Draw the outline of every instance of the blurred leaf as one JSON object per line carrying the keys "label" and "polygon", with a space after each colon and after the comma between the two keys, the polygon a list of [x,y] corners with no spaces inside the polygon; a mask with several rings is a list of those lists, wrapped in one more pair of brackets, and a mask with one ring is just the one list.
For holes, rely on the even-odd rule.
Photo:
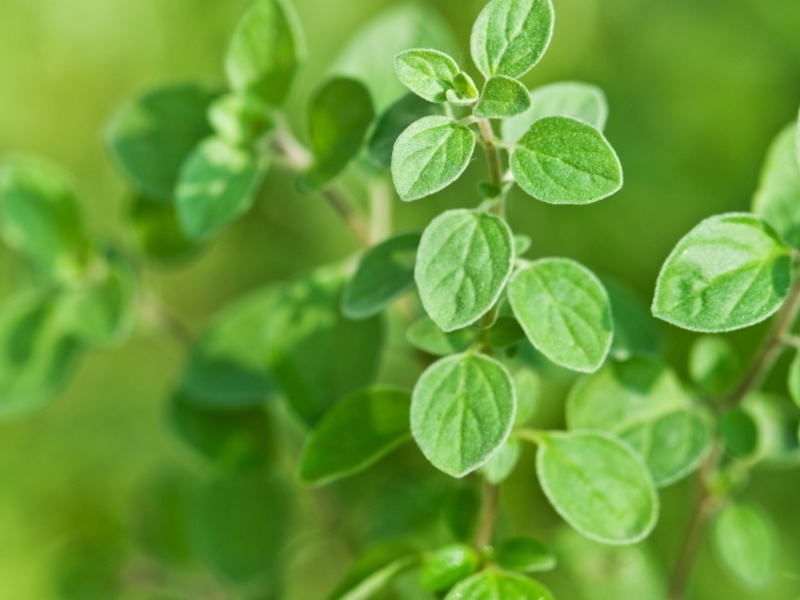
{"label": "blurred leaf", "polygon": [[183,566],[190,562],[193,557],[191,545],[188,513],[193,481],[181,472],[165,471],[146,483],[142,493],[141,503],[138,507],[142,544],[147,552],[160,562],[173,566]]}
{"label": "blurred leaf", "polygon": [[518,574],[491,569],[487,569],[462,582],[450,591],[445,600],[475,599],[474,600],[494,598],[506,600],[555,600],[547,588],[537,581]]}
{"label": "blurred leaf", "polygon": [[532,242],[531,237],[526,235],[520,234],[515,234],[514,237],[515,249],[515,253],[518,258],[523,255],[530,249]]}
{"label": "blurred leaf", "polygon": [[611,303],[612,320],[614,333],[610,353],[612,357],[618,360],[623,360],[636,356],[650,356],[657,357],[661,352],[662,342],[661,335],[648,306],[638,295],[625,285],[615,280],[601,275],[600,280],[607,292]]}
{"label": "blurred leaf", "polygon": [[497,318],[489,329],[483,330],[483,334],[484,342],[490,347],[494,349],[506,349],[519,344],[526,339],[525,333],[518,321],[512,317],[502,316]]}
{"label": "blurred leaf", "polygon": [[212,133],[207,117],[208,107],[219,94],[218,87],[195,83],[179,83],[166,85],[152,89],[131,100],[119,109],[110,122],[106,137],[107,144],[117,166],[139,192],[156,200],[168,201],[172,199],[182,165],[198,143]]}
{"label": "blurred leaf", "polygon": [[373,388],[355,394],[338,402],[325,414],[308,440],[300,463],[300,475],[304,481],[318,484],[325,483],[356,473],[370,466],[411,437],[409,427],[410,393],[401,390]]}
{"label": "blurred leaf", "polygon": [[745,213],[730,213],[711,217],[703,221],[679,241],[664,264],[658,278],[652,309],[655,316],[677,326],[694,331],[707,332],[722,332],[750,326],[766,319],[779,309],[788,294],[791,280],[791,263],[788,250],[783,246],[772,228],[755,216]]}
{"label": "blurred leaf", "polygon": [[455,539],[462,542],[471,542],[475,534],[475,530],[478,522],[482,504],[481,497],[474,487],[470,486],[454,487],[443,506],[443,515],[446,526]]}
{"label": "blurred leaf", "polygon": [[487,80],[473,114],[478,118],[504,119],[518,115],[528,110],[532,104],[527,88],[517,80],[501,75],[496,75]]}
{"label": "blurred leaf", "polygon": [[280,106],[288,94],[295,76],[305,57],[305,44],[299,22],[291,4],[283,0],[256,0],[247,9],[238,24],[231,39],[225,62],[225,70],[232,88],[238,92],[250,92],[272,106]]}
{"label": "blurred leaf", "polygon": [[390,169],[393,149],[399,135],[413,123],[423,117],[442,114],[441,107],[426,101],[414,94],[406,94],[386,109],[379,117],[369,140],[368,149],[371,160],[378,166],[385,169]]}
{"label": "blurred leaf", "polygon": [[411,91],[429,102],[447,102],[447,90],[454,90],[453,78],[460,73],[460,68],[453,58],[443,52],[431,49],[415,48],[417,49],[406,50],[397,55],[394,60],[395,70],[400,81]]}
{"label": "blurred leaf", "polygon": [[213,129],[218,137],[231,145],[244,146],[254,145],[268,132],[274,128],[274,119],[269,107],[253,94],[246,93],[228,93],[215,100],[210,106],[208,116]]}
{"label": "blurred leaf", "polygon": [[543,491],[557,512],[574,528],[587,537],[611,545],[633,544],[647,537],[654,527],[658,516],[658,496],[650,474],[641,460],[628,445],[605,433],[581,431],[577,432],[543,434],[537,456],[537,472]]}
{"label": "blurred leaf", "polygon": [[758,447],[758,429],[752,415],[741,407],[737,407],[722,414],[719,423],[720,432],[726,448],[732,455],[738,458],[747,458],[753,455]]}
{"label": "blurred leaf", "polygon": [[454,544],[440,548],[426,557],[421,571],[420,580],[422,587],[428,590],[435,591],[446,590],[473,574],[478,568],[480,561],[480,557],[475,549],[470,546],[459,544]]}
{"label": "blurred leaf", "polygon": [[732,345],[720,336],[701,336],[695,340],[690,351],[688,368],[691,379],[704,390],[712,394],[721,395],[734,387],[740,377],[741,363]]}
{"label": "blurred leaf", "polygon": [[556,557],[550,548],[538,541],[527,537],[515,537],[503,541],[497,548],[494,555],[495,562],[501,567],[508,570],[529,573],[553,570],[557,564]]}
{"label": "blurred leaf", "polygon": [[412,346],[427,353],[438,356],[445,356],[465,351],[477,338],[478,332],[475,328],[468,328],[458,329],[451,332],[444,332],[428,317],[423,317],[412,324],[406,332],[407,339]]}
{"label": "blurred leaf", "polygon": [[354,565],[345,573],[343,578],[332,593],[328,596],[328,600],[368,600],[387,587],[396,576],[405,570],[417,564],[420,559],[418,551],[412,546],[403,542],[389,542],[371,548],[362,554]]}
{"label": "blurred leaf", "polygon": [[789,370],[787,384],[787,389],[794,402],[800,407],[800,351],[797,351],[790,365]]}
{"label": "blurred leaf", "polygon": [[175,204],[157,201],[140,194],[131,199],[128,211],[128,218],[134,235],[141,251],[148,260],[167,265],[185,260],[197,252],[199,248],[196,242],[188,237],[179,223]]}
{"label": "blurred leaf", "polygon": [[415,385],[411,410],[411,428],[413,436],[425,456],[437,468],[454,477],[462,477],[483,465],[508,437],[513,423],[515,408],[515,393],[510,375],[502,364],[487,356],[478,354],[462,354],[441,359],[426,370]]}
{"label": "blurred leaf", "polygon": [[515,425],[522,425],[532,418],[538,407],[541,395],[541,379],[534,371],[526,369],[515,373],[513,377],[517,395],[517,407]]}
{"label": "blurred leaf", "polygon": [[754,392],[747,396],[742,405],[752,418],[758,431],[758,446],[751,459],[760,461],[768,466],[781,467],[792,467],[800,464],[800,448],[798,444],[797,431],[799,421],[796,409],[783,398],[762,392]]}
{"label": "blurred leaf", "polygon": [[206,239],[217,233],[249,210],[256,198],[266,169],[254,154],[233,146],[218,138],[209,138],[200,144],[188,158],[181,171],[176,193],[176,202],[179,221],[185,232],[194,240]]}
{"label": "blurred leaf", "polygon": [[509,477],[513,472],[518,462],[521,451],[521,446],[519,440],[515,439],[509,439],[492,455],[488,462],[481,467],[481,471],[488,482],[495,485],[499,485]]}
{"label": "blurred leaf", "polygon": [[713,533],[714,546],[720,561],[729,575],[742,585],[753,590],[765,588],[773,576],[777,566],[779,551],[777,536],[774,526],[766,514],[752,505],[729,504],[719,512],[714,522]]}

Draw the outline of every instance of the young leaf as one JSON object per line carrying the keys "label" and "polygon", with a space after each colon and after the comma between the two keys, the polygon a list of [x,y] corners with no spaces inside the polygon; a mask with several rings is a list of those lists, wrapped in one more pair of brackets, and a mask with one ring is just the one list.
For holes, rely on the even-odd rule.
{"label": "young leaf", "polygon": [[742,407],[736,407],[720,415],[719,430],[727,451],[736,458],[746,459],[752,457],[758,448],[759,438],[759,431],[753,416]]}
{"label": "young leaf", "polygon": [[472,105],[479,97],[479,92],[472,79],[466,72],[459,72],[453,79],[453,89],[447,90],[446,95],[447,101],[453,104],[460,105]]}
{"label": "young leaf", "polygon": [[171,265],[187,259],[198,252],[199,248],[198,244],[185,233],[178,220],[176,204],[154,200],[138,193],[130,201],[127,216],[136,241],[141,252],[147,259],[162,265]]}
{"label": "young leaf", "polygon": [[544,202],[555,204],[586,204],[606,198],[620,189],[623,182],[622,169],[616,154],[601,132],[584,122],[568,117],[548,117],[536,121],[519,141],[511,156],[511,169],[516,181],[523,191]]}
{"label": "young leaf", "polygon": [[481,467],[481,471],[488,482],[494,485],[499,485],[511,475],[518,462],[521,451],[521,446],[519,440],[513,439],[509,439],[492,455],[488,462]]}
{"label": "young leaf", "polygon": [[791,280],[791,263],[788,250],[781,243],[773,229],[757,217],[744,213],[730,213],[711,217],[703,221],[680,240],[666,261],[658,277],[652,311],[656,317],[683,328],[703,332],[722,332],[750,326],[766,319],[779,309],[788,294]]}
{"label": "young leaf", "polygon": [[340,174],[361,149],[367,132],[374,118],[374,110],[369,93],[362,83],[353,79],[335,78],[330,80],[319,89],[313,97],[309,109],[309,139],[314,161],[310,169],[300,180],[300,189],[307,191],[318,189]]}
{"label": "young leaf", "polygon": [[458,209],[444,212],[431,222],[424,232],[420,243],[415,271],[415,277],[422,303],[427,313],[440,328],[447,332],[462,328],[475,322],[488,312],[497,301],[513,270],[514,248],[512,232],[504,220],[484,212]]}
{"label": "young leaf", "polygon": [[39,159],[17,157],[4,160],[0,165],[0,232],[6,244],[29,260],[37,267],[57,278],[74,277],[84,268],[89,252],[89,245],[78,200],[65,174],[55,167]]}
{"label": "young leaf", "polygon": [[426,101],[414,94],[408,93],[390,106],[378,119],[368,143],[368,149],[369,155],[374,164],[381,168],[388,169],[391,165],[392,154],[394,145],[402,132],[415,122],[423,117],[442,114],[441,106]]}
{"label": "young leaf", "polygon": [[247,211],[253,204],[263,177],[264,171],[258,164],[255,156],[246,151],[230,145],[218,138],[210,138],[201,144],[189,158],[182,169],[176,193],[176,201],[180,223],[186,233],[194,240],[203,240],[211,237]]}
{"label": "young leaf", "polygon": [[453,80],[461,71],[456,62],[448,55],[440,51],[428,49],[413,49],[402,52],[396,56],[394,64],[397,75],[401,82],[414,93],[422,98],[431,102],[445,102],[447,98],[447,91],[455,89]]}
{"label": "young leaf", "polygon": [[252,93],[271,106],[280,106],[289,92],[295,76],[305,57],[305,45],[295,12],[289,2],[282,0],[256,0],[243,15],[231,39],[225,62],[225,68],[229,82],[235,91]]}
{"label": "young leaf", "polygon": [[612,319],[609,298],[601,283],[589,270],[577,263],[567,259],[554,258],[536,261],[516,272],[508,286],[508,299],[516,316],[533,346],[555,363],[575,371],[593,372],[601,366],[610,348],[612,337]]}
{"label": "young leaf", "polygon": [[723,337],[706,335],[698,338],[693,344],[690,351],[688,369],[691,379],[703,389],[712,394],[721,395],[730,390],[738,381],[741,366],[740,361],[733,347]]}
{"label": "young leaf", "polygon": [[479,70],[488,78],[495,75],[504,75],[514,78],[518,78],[525,74],[540,60],[547,48],[552,37],[554,22],[554,10],[550,0],[491,0],[482,11],[475,22],[471,35],[470,46],[472,58]]}
{"label": "young leaf", "polygon": [[795,354],[789,369],[787,388],[791,397],[798,406],[800,406],[800,352]]}
{"label": "young leaf", "polygon": [[523,114],[503,121],[501,127],[503,139],[509,142],[516,142],[526,133],[533,123],[543,118],[556,116],[569,117],[582,121],[601,131],[605,128],[608,111],[606,98],[602,90],[596,86],[575,82],[559,82],[534,89],[530,93],[530,109]]}
{"label": "young leaf", "polygon": [[151,198],[169,202],[173,197],[174,191],[182,165],[196,146],[212,133],[207,117],[209,106],[213,100],[219,96],[219,90],[215,87],[194,83],[184,83],[159,87],[148,91],[124,105],[111,120],[106,137],[108,147],[118,167],[136,189]]}
{"label": "young leaf", "polygon": [[515,394],[512,380],[504,366],[495,360],[483,355],[467,353],[441,359],[426,370],[417,383],[413,392],[411,412],[411,429],[415,440],[426,457],[437,468],[454,477],[462,477],[483,465],[508,437],[514,420],[515,406]]}
{"label": "young leaf", "polygon": [[487,600],[491,599],[514,600],[555,600],[550,591],[537,581],[518,574],[491,569],[487,569],[460,583],[447,594],[444,600]]}
{"label": "young leaf", "polygon": [[747,396],[743,402],[742,407],[751,419],[757,431],[757,438],[756,449],[749,458],[762,464],[779,467],[796,466],[800,461],[800,448],[796,434],[798,426],[798,419],[796,409],[792,406],[786,403],[784,398],[762,392],[754,392]]}
{"label": "young leaf", "polygon": [[469,546],[461,544],[455,544],[441,548],[426,558],[421,571],[420,579],[422,587],[431,591],[447,590],[475,572],[480,564],[480,557],[475,549]]}
{"label": "young leaf", "polygon": [[404,571],[418,564],[420,560],[419,553],[414,547],[402,542],[388,542],[367,550],[346,573],[327,600],[369,600],[388,587],[392,580]]}
{"label": "young leaf", "polygon": [[746,587],[755,590],[765,587],[769,582],[777,566],[779,549],[776,532],[767,515],[757,508],[748,505],[730,504],[718,514],[714,524],[713,533],[714,546],[721,563],[732,577]]}
{"label": "young leaf", "polygon": [[356,473],[370,466],[411,437],[409,429],[410,394],[401,390],[374,388],[357,393],[336,403],[324,416],[308,441],[301,460],[300,475],[304,481],[318,484],[325,483]]}
{"label": "young leaf", "polygon": [[415,232],[395,236],[369,249],[363,256],[353,277],[345,287],[342,299],[342,310],[346,317],[357,319],[372,316],[380,312],[397,298],[414,287],[414,268],[421,235]]}
{"label": "young leaf", "polygon": [[658,514],[658,497],[650,474],[638,456],[625,444],[606,434],[597,432],[574,432],[570,433],[550,433],[543,435],[537,458],[537,472],[543,491],[555,509],[572,527],[589,538],[611,545],[633,544],[645,538],[654,528]]}
{"label": "young leaf", "polygon": [[610,355],[617,360],[625,360],[634,356],[651,356],[656,357],[660,355],[662,346],[661,334],[647,304],[632,289],[616,280],[605,276],[600,276],[601,281],[608,294],[612,309],[612,321],[614,334],[610,351]]}
{"label": "young leaf", "polygon": [[524,85],[515,79],[501,75],[497,75],[489,79],[486,83],[477,105],[474,110],[474,116],[481,118],[503,119],[523,113],[529,109],[531,105],[530,95]]}
{"label": "young leaf", "polygon": [[209,120],[218,137],[233,145],[244,146],[253,145],[267,132],[274,128],[274,121],[270,108],[257,97],[252,94],[246,93],[239,94],[230,93],[220,97],[212,103],[209,109]]}
{"label": "young leaf", "polygon": [[548,547],[534,539],[526,537],[515,537],[503,541],[496,549],[494,559],[500,567],[512,571],[530,573],[553,570],[557,564],[557,558]]}
{"label": "young leaf", "polygon": [[409,201],[420,199],[443,189],[458,179],[467,167],[474,150],[476,142],[475,136],[471,129],[443,116],[428,116],[417,121],[406,129],[398,138],[393,149],[391,170],[395,186],[402,200]]}
{"label": "young leaf", "polygon": [[416,348],[433,355],[442,356],[463,352],[477,339],[479,332],[474,328],[459,329],[451,332],[443,332],[429,317],[423,317],[411,325],[406,333],[409,343]]}

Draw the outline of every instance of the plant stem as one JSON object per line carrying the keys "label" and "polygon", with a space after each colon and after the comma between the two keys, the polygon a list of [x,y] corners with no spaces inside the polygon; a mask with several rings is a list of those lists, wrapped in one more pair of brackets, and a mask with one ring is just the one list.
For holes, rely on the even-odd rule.
{"label": "plant stem", "polygon": [[148,295],[142,300],[141,307],[141,313],[147,321],[148,321],[159,330],[168,334],[184,346],[190,348],[194,345],[196,337],[194,333],[173,313],[169,306],[163,303],[160,298],[154,295]]}
{"label": "plant stem", "polygon": [[498,485],[485,482],[484,487],[482,508],[475,539],[475,546],[479,551],[490,545],[493,537],[495,525],[499,508],[499,497],[500,489]]}
{"label": "plant stem", "polygon": [[[483,141],[483,145],[489,168],[490,181],[493,185],[502,190],[503,175],[503,171],[499,148],[495,140],[493,129],[489,121],[485,119],[479,119],[477,123]],[[505,193],[501,191],[501,193],[495,208],[495,213],[502,218],[505,218]]]}

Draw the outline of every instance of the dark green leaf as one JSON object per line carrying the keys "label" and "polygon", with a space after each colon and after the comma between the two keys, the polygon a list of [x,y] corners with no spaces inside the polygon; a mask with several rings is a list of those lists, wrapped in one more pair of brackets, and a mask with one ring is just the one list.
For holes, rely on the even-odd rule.
{"label": "dark green leaf", "polygon": [[443,508],[444,520],[448,530],[456,540],[464,542],[471,542],[474,537],[481,510],[482,502],[480,495],[472,485],[466,485],[462,487],[453,489]]}
{"label": "dark green leaf", "polygon": [[738,407],[721,414],[719,425],[721,435],[727,451],[737,458],[747,458],[752,456],[758,448],[758,429],[752,415],[744,409]]}
{"label": "dark green leaf", "polygon": [[438,356],[445,356],[465,351],[477,339],[479,332],[473,328],[458,329],[451,332],[443,332],[429,317],[425,317],[413,323],[406,333],[408,341],[415,347],[425,352]]}
{"label": "dark green leaf", "polygon": [[162,264],[169,265],[182,261],[197,253],[199,247],[196,242],[188,237],[179,222],[175,204],[153,200],[141,194],[135,196],[130,203],[128,211],[128,218],[140,250],[149,260]]}
{"label": "dark green leaf", "polygon": [[733,347],[724,338],[717,336],[701,336],[694,342],[690,351],[688,368],[691,379],[707,392],[717,395],[721,395],[731,389],[738,382],[741,364]]}
{"label": "dark green leaf", "polygon": [[438,549],[425,559],[421,573],[421,584],[425,589],[433,591],[447,590],[472,574],[477,570],[480,562],[480,557],[475,549],[469,546],[461,544],[456,544]]}
{"label": "dark green leaf", "polygon": [[613,338],[610,353],[615,359],[623,360],[636,356],[657,356],[661,353],[662,343],[661,335],[647,304],[632,290],[622,283],[601,275],[601,281],[608,294],[612,308]]}
{"label": "dark green leaf", "polygon": [[527,89],[524,85],[515,79],[501,75],[496,75],[487,80],[478,103],[473,111],[475,116],[481,118],[503,119],[524,113],[531,107],[531,99]]}
{"label": "dark green leaf", "polygon": [[526,537],[516,537],[505,540],[497,547],[494,557],[495,562],[504,569],[526,573],[530,573],[553,570],[557,563],[556,557],[550,549],[539,541]]}
{"label": "dark green leaf", "polygon": [[379,118],[368,143],[368,149],[371,160],[378,166],[385,169],[390,169],[393,149],[398,138],[402,133],[406,129],[416,121],[426,116],[441,115],[442,111],[440,106],[426,101],[414,94],[407,94],[391,105]]}

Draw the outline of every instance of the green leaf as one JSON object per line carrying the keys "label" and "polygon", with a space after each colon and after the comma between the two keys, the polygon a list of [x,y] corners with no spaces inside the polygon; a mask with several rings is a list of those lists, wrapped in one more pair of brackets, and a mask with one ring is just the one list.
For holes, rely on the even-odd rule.
{"label": "green leaf", "polygon": [[636,357],[624,362],[611,362],[595,374],[580,381],[571,390],[567,403],[567,422],[570,430],[596,430],[614,433],[627,442],[645,460],[657,485],[664,486],[674,482],[696,469],[708,451],[711,435],[708,419],[695,409],[675,373],[654,359]]}
{"label": "green leaf", "polygon": [[415,277],[422,303],[427,313],[440,328],[448,332],[474,323],[490,310],[498,300],[512,272],[514,257],[514,246],[512,232],[504,220],[485,212],[458,209],[444,212],[431,222],[424,232],[419,247],[415,272]]}
{"label": "green leaf", "polygon": [[525,573],[530,573],[553,570],[557,564],[557,558],[550,549],[539,541],[526,537],[515,537],[503,541],[496,549],[494,559],[499,566],[507,570]]}
{"label": "green leaf", "polygon": [[479,92],[472,79],[466,72],[460,72],[453,77],[453,89],[447,90],[446,95],[447,101],[453,104],[466,106],[474,104],[479,97]]}
{"label": "green leaf", "polygon": [[519,141],[511,156],[511,170],[518,185],[528,194],[544,202],[555,204],[587,204],[606,198],[619,190],[623,183],[622,169],[616,153],[600,131],[581,121],[567,117],[548,117],[536,121]]}
{"label": "green leaf", "polygon": [[451,332],[443,332],[429,317],[423,317],[411,325],[406,333],[408,341],[416,348],[433,355],[442,356],[463,352],[473,344],[478,336],[478,331],[473,328],[458,329]]}
{"label": "green leaf", "polygon": [[78,200],[66,175],[59,168],[35,158],[16,157],[3,160],[0,164],[0,233],[8,246],[22,255],[37,267],[58,278],[73,277],[84,269],[89,253],[89,245]]}
{"label": "green leaf", "polygon": [[536,261],[518,271],[512,278],[508,287],[508,299],[516,316],[534,347],[557,364],[576,371],[593,372],[601,366],[610,348],[613,333],[610,301],[604,288],[596,276],[583,266],[569,259],[553,258]]}
{"label": "green leaf", "polygon": [[202,140],[213,133],[207,118],[208,108],[212,101],[219,96],[219,90],[214,86],[192,83],[168,85],[149,90],[125,104],[115,115],[110,122],[106,136],[106,141],[112,156],[122,173],[138,191],[154,199],[168,201],[172,199],[182,165],[193,150]]}
{"label": "green leaf", "polygon": [[524,255],[531,247],[532,243],[530,236],[525,235],[521,234],[517,234],[514,236],[515,248],[515,253],[517,257]]}
{"label": "green leaf", "polygon": [[741,365],[739,358],[730,343],[722,337],[705,335],[696,339],[691,348],[689,355],[688,371],[691,378],[696,383],[705,391],[715,395],[721,395],[730,390],[738,382]]}
{"label": "green leaf", "polygon": [[5,418],[32,412],[48,403],[62,388],[73,371],[81,352],[81,347],[73,337],[60,309],[51,296],[29,294],[17,297],[5,303],[0,311],[0,417]]}
{"label": "green leaf", "polygon": [[612,309],[612,321],[614,334],[610,351],[612,357],[619,360],[625,360],[634,356],[660,356],[662,345],[661,334],[647,304],[629,287],[615,280],[605,276],[600,276],[601,281],[608,294]]}
{"label": "green leaf", "polygon": [[476,139],[471,129],[443,116],[429,116],[416,121],[403,132],[396,141],[393,152],[391,169],[395,187],[402,200],[411,201],[425,197],[443,189],[458,179],[468,166],[475,147]]}
{"label": "green leaf", "polygon": [[393,150],[395,143],[404,130],[423,117],[442,114],[441,106],[426,101],[414,94],[409,93],[402,97],[394,103],[379,117],[368,143],[368,150],[370,158],[376,166],[386,169],[390,168]]}
{"label": "green leaf", "polygon": [[481,468],[483,475],[490,484],[499,485],[509,477],[517,465],[521,452],[521,446],[519,440],[515,439],[509,439],[501,446]]}
{"label": "green leaf", "polygon": [[364,318],[377,314],[399,297],[414,287],[414,267],[421,234],[414,232],[394,236],[369,249],[362,257],[354,275],[345,288],[342,300],[342,309],[345,316],[355,319]]}
{"label": "green leaf", "polygon": [[779,552],[777,536],[774,526],[764,512],[752,505],[730,504],[722,509],[717,516],[713,528],[713,536],[714,546],[720,561],[730,576],[746,587],[754,590],[764,588],[770,581],[777,567]]}
{"label": "green leaf", "polygon": [[800,464],[800,449],[796,433],[798,426],[798,418],[796,409],[783,398],[762,392],[755,392],[748,395],[743,402],[742,406],[751,418],[757,430],[757,447],[749,458],[762,464],[775,467],[791,467]]}
{"label": "green leaf", "polygon": [[502,138],[509,142],[515,142],[521,138],[535,122],[543,118],[561,116],[580,120],[602,131],[605,127],[608,111],[606,98],[602,90],[595,86],[577,82],[559,82],[534,89],[530,93],[531,107],[525,113],[502,122]]}
{"label": "green leaf", "polygon": [[753,212],[762,218],[774,228],[786,244],[794,248],[800,248],[800,154],[796,146],[797,123],[793,123],[780,132],[770,148],[761,175],[759,186],[753,199],[752,208]]}
{"label": "green leaf", "polygon": [[790,366],[788,375],[787,388],[791,397],[798,406],[800,406],[800,352],[795,354]]}
{"label": "green leaf", "polygon": [[550,433],[541,436],[541,442],[537,457],[537,472],[543,491],[557,512],[574,528],[587,537],[611,545],[633,544],[645,538],[654,528],[658,514],[658,497],[650,474],[641,460],[630,447],[605,433],[584,432]]}
{"label": "green leaf", "polygon": [[340,174],[361,149],[366,135],[374,118],[374,111],[369,93],[363,84],[353,79],[335,78],[325,83],[313,96],[309,109],[309,133],[310,145],[314,158],[311,168],[300,178],[300,186],[303,191],[318,189]]}
{"label": "green leaf", "polygon": [[127,215],[131,229],[141,252],[147,259],[161,265],[171,265],[183,261],[196,254],[199,249],[198,244],[185,233],[178,220],[176,204],[154,200],[143,195],[139,194],[132,198],[129,205]]}
{"label": "green leaf", "polygon": [[515,422],[516,425],[521,425],[529,421],[536,412],[540,402],[542,390],[542,382],[539,376],[533,370],[521,370],[513,375],[515,387],[517,392],[517,410]]}
{"label": "green leaf", "polygon": [[392,580],[404,571],[418,564],[420,559],[418,551],[414,547],[402,542],[388,542],[381,545],[368,549],[346,573],[327,600],[369,600],[388,587]]}
{"label": "green leaf", "polygon": [[254,145],[263,136],[274,128],[274,120],[270,108],[257,97],[249,93],[230,93],[220,97],[210,105],[208,118],[217,136],[228,143],[234,145],[245,146]]}
{"label": "green leaf", "polygon": [[482,334],[483,342],[490,347],[497,350],[507,349],[516,346],[525,340],[525,333],[520,325],[514,317],[500,316],[494,322],[489,329],[483,329]]}
{"label": "green leaf", "polygon": [[480,495],[474,486],[465,485],[451,490],[442,509],[443,518],[448,530],[456,540],[464,542],[472,542],[480,516],[482,503]]}
{"label": "green leaf", "polygon": [[295,11],[289,2],[282,0],[257,0],[251,4],[242,17],[231,39],[225,62],[225,68],[229,82],[236,92],[250,92],[272,106],[280,106],[289,92],[295,76],[305,57],[305,44]]}
{"label": "green leaf", "polygon": [[248,210],[255,200],[265,171],[259,167],[256,157],[249,152],[230,145],[218,138],[210,138],[202,143],[191,155],[182,169],[176,193],[176,200],[179,220],[185,232],[194,240],[206,239],[217,233]]}
{"label": "green leaf", "polygon": [[754,455],[758,447],[759,432],[753,416],[746,410],[740,407],[736,407],[722,414],[719,421],[719,429],[727,451],[735,457],[745,459]]}
{"label": "green leaf", "polygon": [[504,75],[518,79],[536,65],[545,52],[552,38],[554,23],[554,10],[550,0],[491,0],[482,11],[475,22],[471,35],[470,46],[472,58],[479,70],[488,78],[495,75]]}
{"label": "green leaf", "polygon": [[395,58],[394,64],[397,75],[401,82],[414,93],[426,100],[433,102],[445,102],[447,98],[447,90],[455,90],[453,80],[461,71],[457,63],[446,53],[430,49],[411,49],[400,53]]}
{"label": "green leaf", "polygon": [[487,569],[460,583],[447,594],[445,600],[493,600],[497,599],[508,600],[555,600],[550,591],[537,581],[524,576],[508,572],[499,571],[494,569]]}
{"label": "green leaf", "polygon": [[685,329],[704,332],[722,332],[746,327],[765,320],[780,308],[788,294],[791,280],[791,263],[788,249],[783,246],[772,228],[757,217],[744,213],[729,213],[711,217],[703,221],[680,240],[664,264],[658,278],[652,310],[656,317]]}
{"label": "green leaf", "polygon": [[524,113],[531,107],[531,99],[527,89],[524,85],[515,79],[501,75],[496,75],[487,80],[479,101],[474,110],[474,116],[481,118],[503,119]]}
{"label": "green leaf", "polygon": [[300,464],[300,475],[304,481],[318,484],[325,483],[362,471],[396,448],[411,437],[409,429],[410,394],[402,390],[375,388],[357,393],[336,403],[324,416],[307,442]]}
{"label": "green leaf", "polygon": [[478,354],[467,353],[441,359],[426,370],[417,382],[413,394],[411,412],[411,428],[413,436],[425,456],[437,468],[454,477],[462,477],[483,465],[508,437],[513,424],[515,409],[515,393],[512,380],[504,366],[492,358]]}
{"label": "green leaf", "polygon": [[469,546],[461,544],[455,544],[438,549],[426,558],[421,571],[420,580],[423,588],[433,591],[447,590],[472,574],[477,570],[480,563],[480,557],[475,549]]}

